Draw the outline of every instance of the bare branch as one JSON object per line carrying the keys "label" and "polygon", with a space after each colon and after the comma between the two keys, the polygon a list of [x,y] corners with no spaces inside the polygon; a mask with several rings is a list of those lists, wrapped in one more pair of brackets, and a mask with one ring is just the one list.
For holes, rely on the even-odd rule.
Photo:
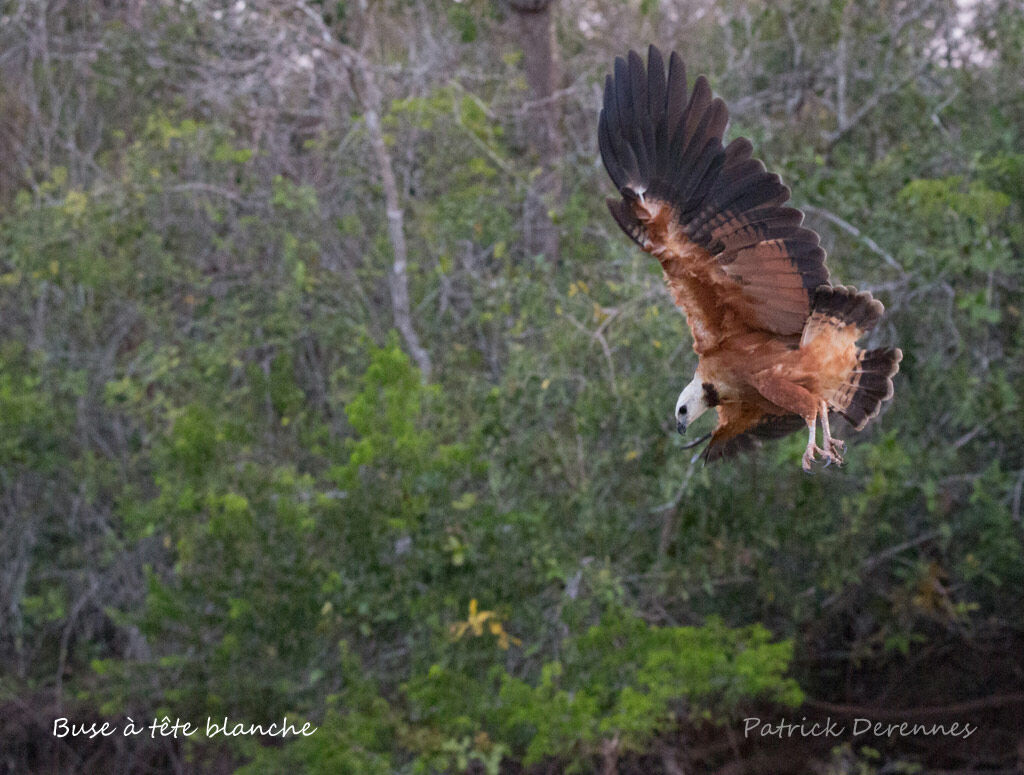
{"label": "bare branch", "polygon": [[826,134],[825,139],[829,146],[834,145],[854,128],[886,98],[897,92],[927,69],[929,63],[925,63],[920,66],[897,81],[875,91],[865,101],[851,117],[841,120],[836,130]]}
{"label": "bare branch", "polygon": [[922,55],[918,65],[898,78],[893,75],[893,64],[899,47],[905,44],[904,34],[909,27],[935,8],[935,0],[928,0],[918,3],[912,3],[910,11],[902,15],[896,14],[889,26],[874,42],[878,47],[884,44],[884,53],[876,57],[877,65],[869,75],[869,80],[874,87],[871,93],[851,115],[848,98],[849,87],[848,80],[851,76],[849,42],[852,21],[851,16],[859,7],[856,2],[847,2],[843,9],[835,56],[836,82],[835,110],[837,126],[833,131],[824,133],[824,139],[829,147],[833,146],[879,106],[888,97],[897,92],[928,69],[931,63],[927,56]]}
{"label": "bare branch", "polygon": [[361,75],[365,88],[364,117],[371,145],[378,164],[381,181],[385,196],[386,216],[393,255],[393,262],[389,280],[395,322],[425,380],[429,381],[432,369],[430,356],[422,346],[412,323],[408,284],[408,256],[404,230],[404,215],[394,174],[391,157],[385,142],[379,114],[383,100],[371,68],[364,65],[366,61],[359,57]]}
{"label": "bare branch", "polygon": [[616,397],[619,395],[617,385],[615,367],[610,347],[606,339],[603,334],[604,327],[602,326],[595,330],[591,331],[579,321],[567,313],[562,315],[582,332],[589,335],[592,341],[597,341],[600,345],[606,361],[609,373],[609,382],[612,392]]}
{"label": "bare branch", "polygon": [[821,217],[840,228],[859,240],[873,252],[880,257],[890,266],[897,271],[904,279],[907,275],[906,271],[898,261],[887,251],[882,248],[869,236],[863,233],[856,227],[829,210],[815,205],[801,204],[799,208]]}
{"label": "bare branch", "polygon": [[432,373],[432,363],[428,351],[422,346],[413,324],[408,281],[408,250],[405,234],[404,213],[391,154],[387,147],[381,122],[381,116],[384,106],[384,96],[378,83],[374,67],[362,53],[337,40],[318,13],[303,1],[295,5],[310,21],[325,50],[333,54],[339,63],[360,81],[363,87],[361,97],[364,121],[384,194],[386,219],[393,260],[389,279],[394,321],[425,381],[429,381]]}

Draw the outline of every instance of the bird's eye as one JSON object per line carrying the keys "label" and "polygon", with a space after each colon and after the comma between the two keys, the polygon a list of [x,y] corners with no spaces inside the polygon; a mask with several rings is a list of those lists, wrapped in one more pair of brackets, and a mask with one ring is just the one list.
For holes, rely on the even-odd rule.
{"label": "bird's eye", "polygon": [[687,412],[687,408],[686,406],[682,406],[678,411],[679,416],[684,416]]}

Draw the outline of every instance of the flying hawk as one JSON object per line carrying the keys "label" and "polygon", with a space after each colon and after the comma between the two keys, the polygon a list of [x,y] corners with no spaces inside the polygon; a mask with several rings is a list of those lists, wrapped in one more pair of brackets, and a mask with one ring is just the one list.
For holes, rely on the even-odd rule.
{"label": "flying hawk", "polygon": [[[706,77],[698,76],[688,96],[684,63],[673,51],[666,71],[661,51],[651,45],[647,69],[636,51],[615,61],[614,76],[607,76],[599,125],[599,145],[604,165],[623,198],[607,200],[610,212],[624,232],[660,261],[668,288],[689,322],[698,359],[697,371],[676,402],[676,420],[679,433],[710,407],[718,408],[718,420],[704,458],[714,460],[753,446],[760,439],[779,438],[806,426],[809,440],[801,464],[807,472],[819,453],[827,464],[842,463],[843,442],[831,436],[830,419],[842,414],[858,431],[877,415],[883,402],[891,398],[902,351],[892,348],[863,350],[855,343],[878,322],[885,308],[867,292],[831,284],[817,233],[801,226],[803,212],[784,205],[791,193],[776,174],[768,173],[745,137],[722,144],[728,115],[724,102],[713,97]],[[824,448],[816,446],[817,420],[821,421]]]}

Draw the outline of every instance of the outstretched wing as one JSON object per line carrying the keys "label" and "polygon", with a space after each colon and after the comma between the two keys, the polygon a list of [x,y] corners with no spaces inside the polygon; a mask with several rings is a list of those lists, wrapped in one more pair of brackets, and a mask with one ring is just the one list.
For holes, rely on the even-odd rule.
{"label": "outstretched wing", "polygon": [[659,258],[675,302],[685,311],[699,353],[711,346],[725,331],[762,330],[784,337],[799,334],[810,312],[814,290],[829,279],[817,233],[802,227],[803,212],[782,205],[789,199],[789,191],[776,174],[768,173],[762,161],[751,158],[752,144],[742,137],[723,146],[722,137],[729,116],[722,99],[713,98],[706,78],[698,76],[688,96],[683,60],[673,51],[666,71],[660,50],[651,45],[647,69],[636,51],[615,61],[614,76],[607,77],[599,126],[599,145],[604,165],[623,198],[609,201],[609,208],[622,229],[646,250]]}

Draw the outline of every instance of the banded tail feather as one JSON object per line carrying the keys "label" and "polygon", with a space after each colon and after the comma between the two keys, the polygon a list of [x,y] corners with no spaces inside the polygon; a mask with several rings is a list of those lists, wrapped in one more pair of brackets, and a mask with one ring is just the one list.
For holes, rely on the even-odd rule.
{"label": "banded tail feather", "polygon": [[[866,350],[857,348],[857,362],[839,388],[826,397],[829,403],[852,424],[856,431],[862,430],[868,422],[878,414],[883,403],[892,398],[894,389],[892,379],[898,371],[902,353],[899,349],[885,348]],[[822,286],[817,289],[814,296],[812,312],[801,339],[801,346],[805,346],[819,336],[830,335],[851,344],[875,327],[884,313],[884,306],[867,291],[859,291],[851,286]]]}
{"label": "banded tail feather", "polygon": [[899,348],[881,348],[870,350],[859,350],[856,368],[851,371],[844,384],[830,402],[851,424],[857,432],[862,430],[868,422],[879,414],[883,403],[891,399],[894,393],[893,377],[898,373],[903,354]]}

